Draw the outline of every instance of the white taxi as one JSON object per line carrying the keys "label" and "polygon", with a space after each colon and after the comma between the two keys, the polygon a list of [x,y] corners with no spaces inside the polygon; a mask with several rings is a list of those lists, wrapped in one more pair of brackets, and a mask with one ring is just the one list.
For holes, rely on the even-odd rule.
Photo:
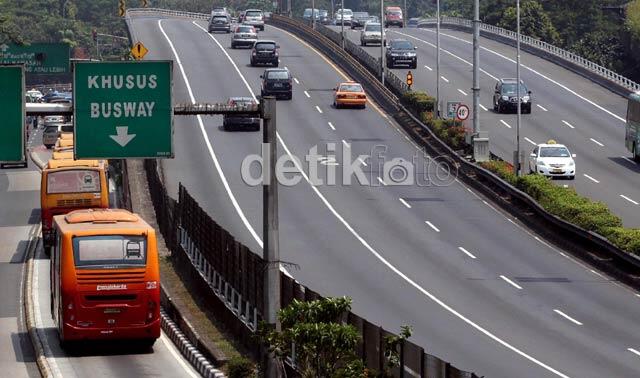
{"label": "white taxi", "polygon": [[571,154],[567,147],[552,140],[540,145],[534,148],[529,158],[529,172],[540,174],[550,177],[565,177],[574,180],[576,172],[576,167],[574,159],[575,154]]}

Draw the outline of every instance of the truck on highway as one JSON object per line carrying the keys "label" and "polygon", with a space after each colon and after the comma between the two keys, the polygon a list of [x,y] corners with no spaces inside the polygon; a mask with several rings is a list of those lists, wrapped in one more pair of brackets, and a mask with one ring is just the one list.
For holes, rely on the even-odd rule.
{"label": "truck on highway", "polygon": [[628,101],[626,129],[625,132],[625,146],[632,154],[633,159],[637,162],[640,162],[640,92],[630,94]]}

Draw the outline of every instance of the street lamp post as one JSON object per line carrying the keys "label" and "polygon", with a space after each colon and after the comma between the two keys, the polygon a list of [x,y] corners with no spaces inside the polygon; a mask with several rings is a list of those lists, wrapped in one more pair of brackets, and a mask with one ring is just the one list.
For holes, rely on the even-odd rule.
{"label": "street lamp post", "polygon": [[345,43],[344,38],[344,0],[341,0],[341,11],[340,9],[341,15],[341,46],[343,50],[344,48]]}
{"label": "street lamp post", "polygon": [[381,82],[384,87],[385,81],[385,69],[386,65],[385,60],[386,56],[385,55],[385,35],[384,12],[384,0],[380,0],[380,16],[381,38],[381,55],[380,59],[381,65]]}
{"label": "street lamp post", "polygon": [[521,176],[521,164],[522,166],[521,158],[520,137],[521,115],[521,104],[520,81],[520,0],[516,0],[516,8],[517,30],[517,41],[516,45],[517,49],[516,66],[516,74],[517,108],[516,137],[516,155],[514,159],[515,172],[517,176]]}
{"label": "street lamp post", "polygon": [[439,118],[440,114],[440,0],[437,0],[436,19],[437,17],[436,24],[436,83],[436,117]]}

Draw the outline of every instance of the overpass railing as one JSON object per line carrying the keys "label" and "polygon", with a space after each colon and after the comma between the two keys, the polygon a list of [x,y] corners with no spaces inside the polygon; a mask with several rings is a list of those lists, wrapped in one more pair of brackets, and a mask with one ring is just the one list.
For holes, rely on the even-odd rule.
{"label": "overpass railing", "polygon": [[[607,80],[625,89],[630,92],[635,92],[640,91],[640,84],[628,78],[574,53],[535,38],[521,34],[520,39],[521,44],[532,47],[552,56],[555,57],[584,69],[600,78]],[[517,33],[507,29],[484,23],[480,23],[480,30],[486,34],[502,37],[504,39],[517,42]],[[473,23],[471,20],[454,17],[441,17],[441,25],[446,26],[453,26],[463,28],[470,31],[473,27]],[[436,18],[425,18],[418,21],[418,27],[432,26],[436,24]]]}

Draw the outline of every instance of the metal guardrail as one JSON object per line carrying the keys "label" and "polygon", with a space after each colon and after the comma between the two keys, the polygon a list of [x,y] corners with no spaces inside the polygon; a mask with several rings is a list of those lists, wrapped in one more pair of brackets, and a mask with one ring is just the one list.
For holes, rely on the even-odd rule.
{"label": "metal guardrail", "polygon": [[[632,92],[640,91],[640,84],[633,81],[615,72],[576,54],[530,36],[521,35],[520,42],[524,44],[535,48],[583,68]],[[509,30],[492,25],[481,23],[480,30],[512,40],[517,42],[517,33]],[[441,25],[452,25],[467,28],[471,30],[473,26],[471,20],[454,17],[441,17]],[[418,23],[418,27],[423,26],[436,24],[436,18],[421,19]]]}
{"label": "metal guardrail", "polygon": [[[401,126],[422,143],[432,156],[437,156],[447,161],[451,167],[457,168],[461,178],[474,187],[495,199],[507,211],[512,213],[531,228],[577,256],[611,275],[636,288],[640,288],[640,257],[625,252],[600,235],[586,230],[562,219],[548,212],[531,197],[500,178],[492,172],[466,160],[435,135],[433,131],[400,103],[396,103],[394,107],[387,107],[384,102],[379,103]],[[350,59],[336,59],[337,54],[343,51],[333,39],[319,37],[319,33],[313,31],[308,27],[287,18],[288,22],[279,22],[277,26],[288,27],[289,31],[296,33],[316,48],[328,52],[328,56],[349,73],[357,72],[361,66],[355,55],[350,55]],[[388,101],[395,101],[395,97],[388,89],[380,86],[376,75],[367,75],[359,79],[374,99],[386,97]]]}
{"label": "metal guardrail", "polygon": [[193,12],[179,11],[157,8],[129,8],[126,12],[125,18],[128,17],[138,15],[158,15],[165,16],[182,18],[201,19],[209,20],[211,16],[210,14],[199,13]]}

